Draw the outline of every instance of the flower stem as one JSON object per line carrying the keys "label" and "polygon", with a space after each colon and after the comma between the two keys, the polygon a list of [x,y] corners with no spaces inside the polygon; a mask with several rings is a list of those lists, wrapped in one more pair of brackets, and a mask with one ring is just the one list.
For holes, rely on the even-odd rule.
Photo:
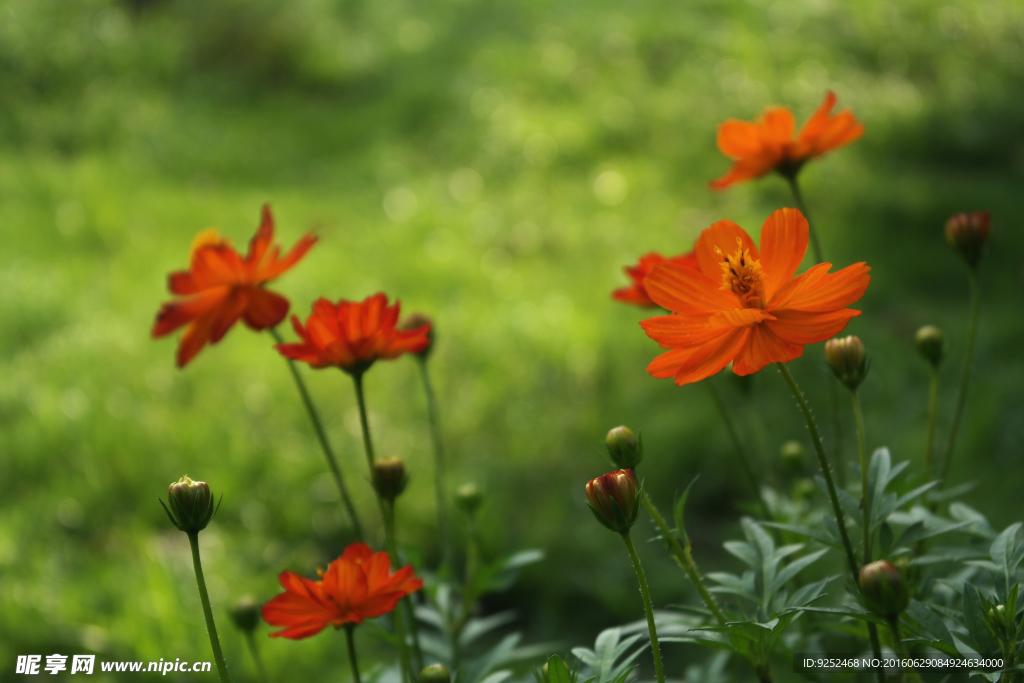
{"label": "flower stem", "polygon": [[[846,469],[843,454],[842,423],[839,404],[838,389],[834,384],[830,384],[830,397],[833,415],[833,432],[835,452],[835,463],[838,476],[841,486],[845,485]],[[785,175],[798,208],[808,222],[810,239],[814,258],[816,263],[824,262],[823,253],[814,223],[811,218],[797,180],[797,174],[795,173]]]}
{"label": "flower stem", "polygon": [[684,546],[673,534],[666,521],[654,505],[647,493],[643,491],[643,504],[670,546],[675,560],[691,580],[706,605],[720,625],[725,626],[726,619],[714,598],[707,589],[701,578],[697,567],[692,555],[691,545],[687,538]]}
{"label": "flower stem", "polygon": [[475,582],[477,567],[479,560],[479,541],[475,513],[468,513],[466,536],[467,542],[465,570],[461,606],[459,616],[451,628],[451,642],[453,671],[458,672],[461,661],[460,635],[467,622],[475,596],[472,589]]}
{"label": "flower stem", "polygon": [[665,683],[665,678],[651,600],[647,583],[642,566],[628,531],[621,534],[625,543],[636,572],[644,605],[649,631],[656,676],[658,683]]}
{"label": "flower stem", "polygon": [[420,369],[421,378],[426,398],[432,441],[435,457],[435,489],[437,501],[438,528],[442,552],[442,567],[447,568],[451,567],[452,557],[452,551],[448,528],[447,508],[445,491],[446,487],[446,469],[445,456],[441,437],[439,413],[436,398],[429,375],[428,366],[428,360],[426,356],[418,356],[417,359]]}
{"label": "flower stem", "polygon": [[[340,494],[358,540],[362,540],[364,536],[362,527],[349,494],[332,448],[321,420],[304,382],[294,361],[290,358],[286,358],[288,365],[314,429],[330,469],[336,482]],[[276,328],[270,328],[270,333],[278,344],[285,343]]]}
{"label": "flower stem", "polygon": [[246,631],[246,641],[259,675],[259,680],[263,683],[267,683],[268,679],[265,668],[260,655],[259,654],[253,631]]}
{"label": "flower stem", "polygon": [[[895,650],[900,659],[909,659],[909,654],[901,638],[898,620],[898,617],[894,617],[889,620],[890,627],[893,637]],[[923,683],[920,676],[912,665],[904,667],[911,680],[917,683]]]}
{"label": "flower stem", "polygon": [[[361,683],[354,642],[353,632],[356,624],[348,623],[344,625],[349,662],[353,675],[354,683]],[[403,683],[405,680],[403,677]]]}
{"label": "flower stem", "polygon": [[930,385],[928,405],[928,426],[925,455],[924,468],[927,477],[932,473],[937,417],[937,413],[939,390],[939,375],[938,368],[933,366],[932,371]]}
{"label": "flower stem", "polygon": [[198,538],[198,532],[187,532],[191,548],[195,573],[208,632],[221,683],[230,683],[225,662],[219,641],[201,563]]}
{"label": "flower stem", "polygon": [[373,446],[370,434],[362,380],[363,376],[363,372],[354,372],[352,376],[354,383],[360,417],[361,429],[365,455],[367,459],[370,472],[372,472],[375,459]]}
{"label": "flower stem", "polygon": [[852,390],[851,394],[857,430],[861,473],[863,521],[863,560],[865,564],[871,562],[872,554],[871,513],[872,504],[868,481],[868,464],[865,429],[859,396],[856,390]]}
{"label": "flower stem", "polygon": [[836,517],[838,527],[845,550],[849,568],[856,584],[859,574],[857,561],[846,528],[843,512],[838,499],[835,486],[818,430],[809,406],[801,391],[784,363],[776,363],[798,404],[807,424],[823,473]]}
{"label": "flower stem", "polygon": [[773,519],[770,509],[761,492],[757,477],[755,473],[746,450],[743,445],[735,425],[730,416],[721,395],[710,379],[702,383],[706,386],[733,443],[734,448],[739,458],[741,466],[754,494],[758,501],[765,519],[769,520]]}
{"label": "flower stem", "polygon": [[[403,612],[400,608],[393,611],[396,636],[398,643],[399,662],[401,673],[401,681],[408,681],[408,675],[410,670],[408,646],[405,638],[404,617]],[[395,538],[394,501],[382,502],[385,513],[385,530],[386,546],[392,566],[397,568],[400,564],[397,552],[397,546]]]}
{"label": "flower stem", "polygon": [[969,278],[971,291],[971,309],[967,343],[959,388],[951,425],[949,438],[946,451],[941,470],[940,478],[943,482],[947,479],[960,423],[962,417],[971,375],[973,351],[978,324],[980,309],[980,289],[976,270],[971,269]]}

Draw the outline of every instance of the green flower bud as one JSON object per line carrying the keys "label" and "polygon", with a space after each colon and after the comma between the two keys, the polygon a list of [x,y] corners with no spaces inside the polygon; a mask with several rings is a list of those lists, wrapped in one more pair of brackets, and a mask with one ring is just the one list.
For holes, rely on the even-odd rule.
{"label": "green flower bud", "polygon": [[886,560],[879,560],[866,565],[861,569],[858,582],[864,601],[871,611],[880,616],[891,619],[897,617],[906,607],[909,601],[908,592],[902,574],[898,568]]}
{"label": "green flower bud", "polygon": [[794,485],[794,497],[798,499],[810,499],[818,489],[812,480],[807,478],[804,478],[797,481]]}
{"label": "green flower bud", "polygon": [[783,465],[789,470],[793,472],[800,472],[803,468],[806,458],[806,450],[802,442],[793,440],[784,443],[780,449],[780,459]]}
{"label": "green flower bud", "polygon": [[948,219],[945,225],[945,233],[947,240],[958,252],[972,269],[976,268],[980,259],[983,248],[989,238],[991,230],[990,215],[988,211],[976,211],[956,214]]}
{"label": "green flower bud", "polygon": [[238,600],[230,610],[229,614],[233,622],[238,629],[245,633],[249,633],[253,631],[259,623],[261,619],[261,605],[250,595],[245,595]]}
{"label": "green flower bud", "polygon": [[864,345],[857,336],[848,336],[844,338],[834,338],[825,343],[825,355],[828,363],[836,379],[853,391],[861,384],[866,376],[868,366]]}
{"label": "green flower bud", "polygon": [[475,483],[465,483],[456,490],[455,499],[456,506],[468,515],[473,515],[478,509],[483,501],[483,493],[480,487]]}
{"label": "green flower bud", "polygon": [[375,490],[382,499],[392,501],[404,491],[408,482],[408,477],[403,463],[400,459],[393,457],[386,457],[374,462],[372,470],[372,482]]}
{"label": "green flower bud", "polygon": [[178,529],[188,533],[196,533],[206,528],[219,507],[219,503],[215,506],[209,487],[205,482],[198,482],[191,480],[187,475],[168,486],[169,505],[164,505],[165,510],[172,522]]}
{"label": "green flower bud", "polygon": [[915,342],[919,353],[935,367],[939,366],[944,356],[944,336],[941,330],[937,327],[933,325],[926,325],[917,330],[915,337]]}
{"label": "green flower bud", "polygon": [[419,678],[419,683],[450,683],[451,678],[449,670],[442,664],[437,663],[426,666],[420,671]]}
{"label": "green flower bud", "polygon": [[607,528],[618,533],[626,533],[633,526],[640,512],[641,502],[637,490],[633,473],[628,468],[605,474],[588,482],[586,486],[587,503],[595,517]]}
{"label": "green flower bud", "polygon": [[640,463],[643,457],[643,451],[642,436],[639,440],[628,427],[620,426],[608,431],[606,438],[606,444],[613,464],[621,469],[633,469]]}

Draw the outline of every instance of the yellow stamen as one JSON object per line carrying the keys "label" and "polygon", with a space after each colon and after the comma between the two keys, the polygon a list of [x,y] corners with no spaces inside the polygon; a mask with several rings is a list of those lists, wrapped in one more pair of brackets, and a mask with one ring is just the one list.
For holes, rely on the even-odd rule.
{"label": "yellow stamen", "polygon": [[764,308],[764,279],[760,261],[752,258],[749,251],[745,249],[740,238],[737,238],[737,250],[729,256],[716,246],[714,251],[724,259],[721,265],[723,272],[723,284],[722,289],[733,292],[741,301],[746,308]]}
{"label": "yellow stamen", "polygon": [[226,239],[220,236],[216,229],[211,227],[204,230],[197,234],[192,242],[189,255],[190,262],[195,254],[202,248],[208,246],[217,246],[230,244]]}

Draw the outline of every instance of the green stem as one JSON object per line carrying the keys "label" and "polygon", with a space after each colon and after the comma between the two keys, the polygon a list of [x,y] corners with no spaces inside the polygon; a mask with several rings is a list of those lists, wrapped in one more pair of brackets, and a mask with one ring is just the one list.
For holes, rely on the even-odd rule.
{"label": "green stem", "polygon": [[[332,448],[321,420],[304,382],[294,361],[289,358],[285,358],[315,431],[318,440],[334,478],[343,502],[358,540],[363,540],[364,534],[354,506],[349,494]],[[276,328],[270,328],[270,333],[278,344],[285,343]]]}
{"label": "green stem", "polygon": [[964,408],[971,375],[973,352],[978,324],[980,309],[980,290],[976,270],[970,269],[971,307],[968,337],[960,383],[950,430],[950,434],[944,460],[942,466],[940,479],[945,482],[948,476],[957,436]]}
{"label": "green stem", "polygon": [[[361,679],[358,666],[353,635],[355,624],[348,623],[344,625],[349,662],[353,675],[354,683],[361,683]],[[405,678],[402,682],[405,683]]]}
{"label": "green stem", "polygon": [[863,519],[862,523],[863,529],[863,564],[871,563],[872,553],[871,514],[872,501],[868,483],[868,464],[865,428],[859,396],[856,390],[851,390],[851,394],[857,430],[861,473]]}
{"label": "green stem", "polygon": [[[398,643],[399,660],[401,673],[401,679],[403,683],[409,680],[408,674],[410,670],[408,646],[406,642],[404,616],[401,609],[396,609],[393,613],[396,636]],[[381,502],[385,511],[385,532],[386,546],[390,559],[392,567],[397,569],[400,565],[395,536],[394,509],[394,501]]]}
{"label": "green stem", "polygon": [[764,516],[769,522],[773,519],[770,509],[761,492],[757,477],[732,419],[719,392],[710,379],[702,383],[706,386],[731,439],[743,470],[750,486],[762,510]]}
{"label": "green stem", "polygon": [[[654,505],[645,490],[642,499],[646,509],[669,544],[675,560],[687,575],[697,590],[705,604],[722,627],[726,624],[726,619],[714,598],[707,589],[701,578],[697,567],[692,555],[692,547],[687,538],[685,545],[681,544],[669,527],[666,521]],[[684,535],[686,530],[680,530]]]}
{"label": "green stem", "polygon": [[926,476],[930,476],[932,471],[936,430],[939,389],[939,375],[938,368],[933,365],[931,377],[928,404],[928,426],[924,466]]}
{"label": "green stem", "polygon": [[809,406],[798,386],[784,363],[776,363],[798,404],[807,424],[826,483],[836,517],[838,527],[846,553],[849,568],[856,584],[859,572],[858,565],[846,528],[843,512],[838,499],[835,486],[818,430]]}
{"label": "green stem", "polygon": [[198,538],[198,532],[187,532],[191,548],[195,573],[208,632],[221,683],[230,683],[225,662],[219,641],[201,563]]}
{"label": "green stem", "polygon": [[441,437],[439,413],[436,398],[429,375],[426,356],[418,356],[417,359],[420,369],[421,378],[425,393],[431,432],[432,443],[435,456],[435,491],[437,500],[438,526],[440,541],[442,549],[442,567],[451,567],[452,555],[451,543],[448,531],[447,507],[445,494],[446,486],[446,469],[445,456]]}
{"label": "green stem", "polygon": [[816,263],[820,263],[824,262],[823,255],[817,233],[808,211],[798,183],[796,173],[785,175],[798,208],[808,222],[811,246]]}
{"label": "green stem", "polygon": [[621,534],[625,543],[636,572],[644,605],[649,631],[656,676],[658,683],[665,683],[665,678],[651,600],[647,583],[642,566],[628,531]]}
{"label": "green stem", "polygon": [[267,683],[268,679],[267,674],[256,644],[253,631],[249,631],[245,634],[248,647],[258,672],[259,678],[262,683]]}
{"label": "green stem", "polygon": [[466,562],[460,614],[457,620],[452,626],[451,631],[452,641],[451,645],[452,653],[453,672],[457,674],[459,669],[461,658],[461,651],[459,640],[462,631],[468,619],[475,596],[472,591],[479,558],[479,550],[475,514],[469,513],[467,523],[467,543]]}
{"label": "green stem", "polygon": [[[898,617],[894,617],[889,620],[889,623],[893,637],[895,650],[900,658],[909,659],[909,654],[901,638],[899,628]],[[913,682],[917,683],[923,683],[921,678],[912,665],[904,668]]]}
{"label": "green stem", "polygon": [[365,400],[363,386],[363,371],[352,373],[359,411],[361,428],[364,450],[368,463],[369,470],[372,474],[375,459],[368,421],[368,415],[365,404]]}
{"label": "green stem", "polygon": [[846,481],[846,466],[843,448],[843,434],[842,421],[839,400],[839,390],[835,382],[829,382],[829,388],[830,400],[832,405],[834,452],[835,466],[837,471],[839,483],[841,487],[845,487]]}

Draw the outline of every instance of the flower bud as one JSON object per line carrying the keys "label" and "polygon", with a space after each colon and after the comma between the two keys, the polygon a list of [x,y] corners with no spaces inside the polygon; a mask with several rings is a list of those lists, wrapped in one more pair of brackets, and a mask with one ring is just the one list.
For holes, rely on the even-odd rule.
{"label": "flower bud", "polygon": [[633,469],[640,463],[643,457],[643,451],[642,436],[639,440],[628,427],[620,426],[608,431],[606,438],[606,443],[610,457],[614,465],[622,469]]}
{"label": "flower bud", "polygon": [[793,472],[800,472],[803,468],[806,457],[806,449],[800,441],[792,440],[784,443],[780,449],[780,459],[785,468]]}
{"label": "flower bud", "polygon": [[897,617],[907,606],[909,599],[908,592],[901,572],[891,563],[885,560],[879,560],[866,565],[861,569],[858,582],[864,601],[871,611],[883,617],[891,619]]}
{"label": "flower bud", "polygon": [[944,336],[941,330],[937,327],[933,325],[926,325],[917,330],[915,337],[915,343],[920,354],[937,369],[944,357]]}
{"label": "flower bud", "polygon": [[414,354],[421,358],[426,359],[432,351],[435,341],[435,330],[433,321],[430,317],[422,313],[417,312],[407,315],[400,323],[398,328],[402,330],[409,330],[418,328],[428,324],[430,327],[427,334],[428,344],[421,350]]}
{"label": "flower bud", "polygon": [[588,505],[598,521],[611,530],[620,533],[627,533],[637,519],[641,507],[633,473],[629,468],[608,473],[589,481],[586,486],[586,496]]}
{"label": "flower bud", "polygon": [[794,485],[794,498],[805,500],[809,499],[814,495],[817,490],[815,483],[810,479],[804,478],[797,481]]}
{"label": "flower bud", "polygon": [[192,480],[186,475],[168,487],[169,504],[164,506],[173,524],[180,530],[190,533],[194,533],[205,529],[219,507],[219,504],[215,506],[209,487],[205,482],[197,482]]}
{"label": "flower bud", "polygon": [[408,482],[408,477],[404,464],[400,459],[393,457],[386,457],[374,462],[372,469],[372,483],[378,495],[385,500],[392,501],[403,492]]}
{"label": "flower bud", "polygon": [[229,614],[233,622],[238,629],[245,633],[249,633],[253,631],[259,623],[261,619],[261,605],[250,595],[245,595],[238,600],[230,610]]}
{"label": "flower bud", "polygon": [[976,268],[981,256],[982,250],[990,235],[990,215],[988,211],[975,211],[956,214],[948,219],[945,225],[945,232],[947,240],[960,254],[971,268]]}
{"label": "flower bud", "polygon": [[473,515],[480,506],[483,500],[483,493],[480,487],[475,483],[470,482],[462,485],[456,490],[455,499],[456,506],[468,515]]}
{"label": "flower bud", "polygon": [[857,336],[848,336],[844,338],[833,338],[825,343],[825,353],[826,359],[836,379],[852,391],[856,389],[865,378],[867,371],[867,359],[864,345]]}
{"label": "flower bud", "polygon": [[451,678],[449,670],[443,664],[437,663],[426,666],[420,671],[419,678],[419,683],[450,683]]}

